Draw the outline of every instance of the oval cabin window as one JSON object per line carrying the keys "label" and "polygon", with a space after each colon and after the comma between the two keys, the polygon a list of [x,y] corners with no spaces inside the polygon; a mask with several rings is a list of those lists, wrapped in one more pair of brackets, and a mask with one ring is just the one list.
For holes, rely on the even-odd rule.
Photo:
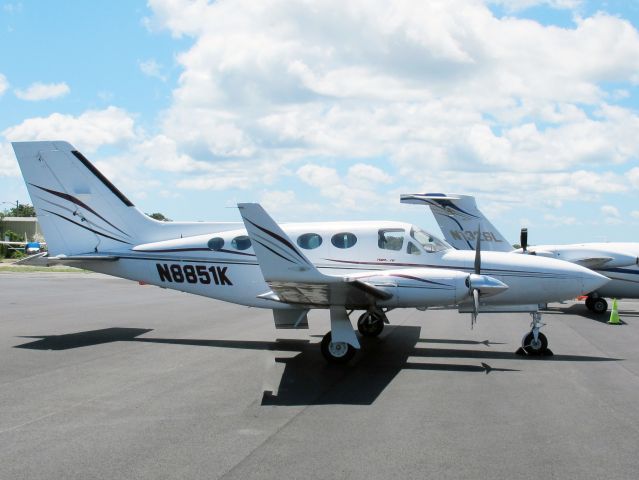
{"label": "oval cabin window", "polygon": [[231,242],[232,247],[237,250],[245,250],[251,247],[251,242],[249,237],[245,235],[235,237]]}
{"label": "oval cabin window", "polygon": [[319,234],[313,233],[307,233],[302,235],[297,238],[297,244],[302,248],[308,250],[318,248],[322,243],[322,238]]}
{"label": "oval cabin window", "polygon": [[331,238],[331,242],[335,247],[343,249],[353,247],[357,241],[357,237],[353,233],[347,232],[341,232],[336,234]]}
{"label": "oval cabin window", "polygon": [[211,239],[210,239],[207,244],[207,245],[209,249],[214,251],[218,251],[222,249],[224,245],[224,239],[220,237],[216,237]]}

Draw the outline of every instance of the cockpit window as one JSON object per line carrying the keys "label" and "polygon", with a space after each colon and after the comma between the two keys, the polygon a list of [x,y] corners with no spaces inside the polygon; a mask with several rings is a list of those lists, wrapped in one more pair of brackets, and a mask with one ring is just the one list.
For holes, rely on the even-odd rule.
{"label": "cockpit window", "polygon": [[407,247],[407,253],[413,255],[421,255],[421,250],[411,241],[409,241]]}
{"label": "cockpit window", "polygon": [[380,229],[378,232],[378,247],[382,249],[398,251],[402,249],[403,247],[405,233],[404,229]]}
{"label": "cockpit window", "polygon": [[451,248],[449,245],[439,239],[428,233],[420,229],[416,228],[412,228],[410,233],[411,237],[421,244],[425,251],[430,253],[437,252]]}

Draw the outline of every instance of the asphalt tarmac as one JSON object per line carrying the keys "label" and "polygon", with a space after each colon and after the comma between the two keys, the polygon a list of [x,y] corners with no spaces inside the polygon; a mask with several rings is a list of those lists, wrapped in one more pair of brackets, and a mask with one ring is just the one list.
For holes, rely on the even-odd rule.
{"label": "asphalt tarmac", "polygon": [[527,358],[514,354],[531,321],[527,314],[482,314],[472,331],[469,316],[452,311],[392,311],[390,324],[378,339],[364,339],[361,351],[347,367],[326,366],[319,350],[319,341],[329,327],[327,312],[312,312],[309,331],[274,330],[271,313],[93,274],[0,273],[0,479],[244,479],[248,478],[361,479],[636,479],[639,467],[639,301],[620,301],[622,326],[612,326],[588,313],[583,304],[554,304],[543,319],[553,357]]}

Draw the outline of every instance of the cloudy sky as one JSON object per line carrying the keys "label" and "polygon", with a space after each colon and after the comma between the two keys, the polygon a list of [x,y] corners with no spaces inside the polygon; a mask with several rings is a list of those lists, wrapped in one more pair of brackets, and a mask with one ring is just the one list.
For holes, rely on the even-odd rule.
{"label": "cloudy sky", "polygon": [[409,221],[436,231],[430,213],[418,206],[398,204],[399,193],[437,192],[472,193],[497,226],[514,243],[523,224],[529,227],[531,243],[615,240],[639,242],[639,2],[568,0],[399,0],[389,1],[181,0],[66,2],[0,1],[0,202],[29,201],[9,141],[39,139],[71,141],[145,212],[159,211],[176,220],[240,220],[234,206],[237,201],[261,201],[279,221],[350,219],[392,219]]}

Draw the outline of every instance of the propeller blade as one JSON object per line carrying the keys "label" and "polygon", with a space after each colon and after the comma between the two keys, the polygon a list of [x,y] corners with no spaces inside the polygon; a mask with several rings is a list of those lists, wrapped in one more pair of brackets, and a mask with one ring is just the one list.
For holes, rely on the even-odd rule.
{"label": "propeller blade", "polygon": [[472,329],[477,320],[478,315],[479,311],[479,291],[478,289],[474,289],[472,290],[473,300],[473,310],[471,314],[471,329]]}
{"label": "propeller blade", "polygon": [[527,228],[522,228],[520,234],[520,245],[524,253],[527,251],[527,247],[528,233]]}
{"label": "propeller blade", "polygon": [[478,275],[480,274],[481,266],[481,253],[480,242],[481,230],[480,226],[478,226],[477,235],[476,247],[475,252],[474,273]]}

